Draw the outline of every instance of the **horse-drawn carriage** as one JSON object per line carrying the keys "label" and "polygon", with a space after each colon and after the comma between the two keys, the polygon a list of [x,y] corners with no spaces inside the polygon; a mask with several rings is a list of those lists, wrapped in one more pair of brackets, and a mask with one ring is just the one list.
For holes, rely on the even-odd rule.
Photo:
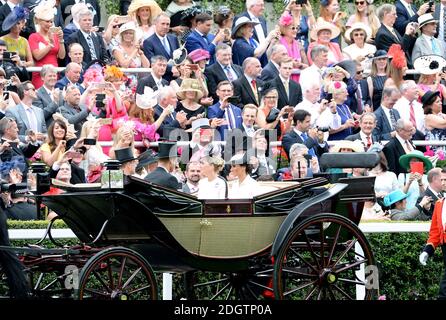
{"label": "horse-drawn carriage", "polygon": [[[39,195],[40,199],[63,220],[79,239],[80,245],[50,249],[33,246],[0,248],[17,252],[25,270],[33,296],[42,298],[63,297],[82,299],[158,299],[158,285],[155,272],[181,273],[184,285],[178,298],[203,299],[356,299],[356,286],[362,286],[365,294],[362,298],[371,299],[375,292],[357,272],[361,269],[374,264],[374,257],[366,238],[357,226],[361,217],[364,201],[374,199],[373,177],[344,178],[334,183],[322,177],[290,182],[261,182],[270,191],[250,199],[200,200],[191,195],[158,186],[134,177],[128,177],[123,189],[117,190],[95,188],[70,190],[58,195]],[[350,167],[354,162],[357,167],[373,167],[380,160],[376,153],[347,155],[338,160],[326,158],[321,161],[336,163],[336,167]],[[52,221],[47,230],[48,238],[58,245],[51,235]],[[4,278],[0,285],[0,292],[6,283]]]}

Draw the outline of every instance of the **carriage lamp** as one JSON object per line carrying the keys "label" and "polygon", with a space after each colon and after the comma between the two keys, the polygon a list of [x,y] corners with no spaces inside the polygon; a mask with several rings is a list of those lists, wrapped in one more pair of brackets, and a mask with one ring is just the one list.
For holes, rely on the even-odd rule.
{"label": "carriage lamp", "polygon": [[120,167],[120,162],[116,160],[110,160],[105,163],[105,169],[101,176],[101,188],[114,189],[122,189],[124,186],[124,176],[122,171]]}
{"label": "carriage lamp", "polygon": [[30,171],[27,177],[28,189],[32,192],[36,194],[42,194],[50,190],[50,176],[48,172],[46,172],[46,164],[44,163],[37,162],[31,164]]}

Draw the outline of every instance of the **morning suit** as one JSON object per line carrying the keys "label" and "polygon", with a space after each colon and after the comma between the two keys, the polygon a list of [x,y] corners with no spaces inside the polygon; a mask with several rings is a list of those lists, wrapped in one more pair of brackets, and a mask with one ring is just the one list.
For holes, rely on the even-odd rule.
{"label": "morning suit", "polygon": [[[16,122],[19,130],[19,136],[21,141],[25,141],[26,131],[32,129],[28,119],[27,112],[22,104],[17,105],[6,109],[5,116],[13,118]],[[36,120],[37,132],[46,133],[47,131],[43,110],[33,105],[31,108],[33,111]]]}
{"label": "morning suit", "polygon": [[412,63],[417,58],[421,56],[435,54],[442,56],[444,58],[446,58],[446,55],[444,43],[436,38],[432,37],[432,41],[434,42],[435,46],[436,49],[437,47],[437,51],[434,52],[433,47],[431,43],[428,43],[428,41],[425,36],[420,35],[417,39],[413,48],[412,55]]}
{"label": "morning suit", "polygon": [[277,89],[279,97],[277,107],[279,110],[288,105],[294,107],[303,100],[302,97],[302,93],[301,86],[293,80],[289,79],[288,82],[289,90],[288,88],[289,96],[287,94],[284,85],[279,75],[269,83]]}
{"label": "morning suit", "polygon": [[256,91],[254,91],[251,85],[245,75],[244,75],[233,82],[234,90],[234,95],[240,97],[239,107],[243,110],[244,105],[249,104],[255,104],[258,108],[260,104],[261,94],[261,89],[264,84],[263,81],[257,78],[255,88],[256,86]]}
{"label": "morning suit", "polygon": [[298,135],[298,134],[295,130],[291,130],[291,131],[283,136],[282,141],[282,145],[289,159],[290,157],[289,153],[290,149],[293,144],[298,143],[306,145],[309,150],[312,149],[314,153],[317,157],[320,157],[323,153],[328,152],[328,146],[326,142],[323,147],[321,147],[317,140],[312,138],[308,136],[308,137],[304,143],[304,141],[302,137]]}
{"label": "morning suit", "polygon": [[269,61],[266,66],[262,69],[262,73],[261,74],[260,79],[265,82],[270,81],[279,76],[279,71],[272,61]]}
{"label": "morning suit", "polygon": [[[87,63],[93,60],[89,48],[88,43],[81,30],[79,30],[69,35],[68,42],[64,43],[66,44],[67,53],[69,47],[71,43],[79,43],[84,48],[84,52],[83,61]],[[96,56],[96,58],[105,62],[110,62],[110,57],[104,42],[103,38],[99,36],[95,33],[91,31],[90,36],[94,45],[94,49]]]}
{"label": "morning suit", "polygon": [[[226,73],[222,68],[221,64],[217,62],[211,65],[210,65],[205,68],[204,75],[206,76],[208,89],[210,94],[214,99],[214,103],[217,103],[219,99],[216,94],[217,86],[221,81],[229,81],[228,77]],[[240,66],[235,64],[231,64],[231,68],[235,73],[238,79],[243,75],[243,71]]]}
{"label": "morning suit", "polygon": [[47,128],[53,121],[52,115],[55,113],[58,108],[62,106],[64,102],[63,98],[62,91],[59,91],[59,103],[54,102],[49,94],[43,86],[37,90],[37,99],[33,103],[33,105],[43,110],[45,121]]}
{"label": "morning suit", "polygon": [[434,206],[436,202],[442,198],[443,198],[443,195],[441,193],[439,198],[439,194],[434,192],[429,186],[421,196],[417,199],[417,204],[419,204],[425,195],[426,196],[431,197],[432,201],[432,203],[430,209],[428,210],[423,207],[422,210],[424,214],[430,218],[432,218],[432,215],[434,210]]}
{"label": "morning suit", "polygon": [[88,109],[85,105],[80,105],[76,108],[73,107],[66,102],[65,101],[64,105],[59,108],[58,111],[60,113],[67,119],[69,123],[74,125],[74,127],[77,132],[76,134],[79,136],[82,128],[83,123],[87,120],[86,119],[90,113]]}
{"label": "morning suit", "polygon": [[[404,168],[400,166],[399,161],[400,156],[404,155],[406,153],[403,147],[399,141],[396,137],[392,137],[384,147],[383,150],[382,150],[387,160],[388,164],[389,171],[394,172],[397,176],[401,173],[406,173],[406,170]],[[413,149],[415,149],[416,148],[412,145]]]}
{"label": "morning suit", "polygon": [[154,171],[148,174],[145,178],[145,180],[149,181],[155,184],[165,187],[176,190],[180,187],[180,185],[177,179],[171,174],[167,172],[164,168],[158,167],[154,170]]}
{"label": "morning suit", "polygon": [[[136,89],[136,93],[139,94],[144,94],[144,89],[146,86],[151,88],[155,91],[159,90],[158,86],[152,74],[149,74],[149,75],[140,79],[139,80]],[[169,86],[169,84],[165,79],[161,79],[161,82],[162,86]]]}
{"label": "morning suit", "polygon": [[[181,128],[180,124],[176,119],[176,113],[175,111],[170,114],[170,115],[166,116],[157,131],[157,133],[161,136],[163,136],[163,132],[165,128]],[[157,120],[161,115],[163,111],[163,109],[158,103],[154,108],[154,119]],[[172,106],[175,107],[177,106]]]}
{"label": "morning suit", "polygon": [[[156,32],[152,35],[143,42],[143,49],[144,55],[148,58],[149,62],[151,58],[155,56],[161,56],[165,57],[169,62],[173,57],[173,51],[180,47],[179,42],[177,37],[171,34],[167,34],[166,37],[170,48],[170,52],[167,52],[158,36],[157,36]],[[163,77],[168,81],[172,80],[172,75],[171,71],[173,66],[169,63],[166,70],[166,74]]]}
{"label": "morning suit", "polygon": [[378,50],[383,50],[388,51],[391,45],[395,43],[401,45],[402,50],[404,50],[406,56],[408,67],[411,68],[412,66],[410,58],[411,58],[410,54],[415,43],[416,39],[415,37],[409,36],[405,34],[401,37],[401,36],[395,28],[394,29],[396,36],[390,32],[388,28],[382,24],[378,30],[375,39],[375,43]]}
{"label": "morning suit", "polygon": [[188,36],[186,39],[185,46],[188,53],[190,53],[193,51],[197,49],[203,49],[209,52],[210,56],[210,60],[209,64],[213,64],[215,61],[214,54],[215,56],[215,49],[216,45],[211,42],[214,40],[215,36],[209,33],[209,34],[202,36],[195,30],[193,30]]}
{"label": "morning suit", "polygon": [[[235,128],[242,128],[242,112],[240,108],[231,104],[228,105],[228,107],[222,110],[220,107],[220,102],[218,102],[210,107],[209,107],[207,115],[209,119],[217,118],[222,119],[228,119],[229,115],[227,109],[230,108],[234,117],[235,124]],[[229,128],[227,124],[217,127],[220,136],[220,140],[224,140],[226,136],[225,131]]]}
{"label": "morning suit", "polygon": [[[381,105],[374,113],[376,117],[376,126],[373,132],[373,136],[374,135],[377,137],[379,141],[384,140],[388,140],[392,137],[390,133],[395,130],[392,126],[383,110],[383,108]],[[397,122],[399,118],[400,120],[400,115],[398,111],[396,109],[392,108],[391,110],[393,110],[395,115],[395,119]]]}

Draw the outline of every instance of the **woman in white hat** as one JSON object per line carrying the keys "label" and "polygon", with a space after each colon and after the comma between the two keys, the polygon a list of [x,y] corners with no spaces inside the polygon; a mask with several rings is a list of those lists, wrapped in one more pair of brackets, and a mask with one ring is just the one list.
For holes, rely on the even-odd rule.
{"label": "woman in white hat", "polygon": [[329,51],[328,54],[328,64],[337,63],[343,60],[344,58],[339,45],[335,42],[332,42],[332,40],[338,37],[340,33],[340,29],[333,24],[325,21],[319,21],[315,26],[310,32],[310,36],[314,41],[309,44],[307,56],[310,66],[313,62],[311,58],[311,52],[314,47],[318,45],[323,45],[327,47]]}
{"label": "woman in white hat", "polygon": [[152,0],[133,0],[128,9],[128,15],[134,19],[137,25],[137,28],[142,32],[144,39],[150,37],[154,32],[154,28],[153,21],[162,11],[158,4]]}
{"label": "woman in white hat", "polygon": [[150,68],[150,62],[144,54],[140,46],[140,38],[142,35],[137,31],[137,27],[134,21],[130,21],[120,26],[119,33],[117,37],[118,45],[114,47],[112,53],[117,62],[119,67],[126,68],[139,68],[141,67],[146,68]]}
{"label": "woman in white hat", "polygon": [[[370,62],[372,60],[366,59],[372,57],[376,51],[376,47],[366,42],[371,38],[372,34],[371,29],[364,23],[360,22],[354,24],[346,31],[344,36],[346,40],[352,44],[343,49],[343,53],[348,56],[353,60],[355,60],[361,63],[364,69],[370,70],[371,67]],[[359,0],[364,1],[366,0]]]}
{"label": "woman in white hat", "polygon": [[[56,67],[58,66],[58,59],[64,59],[66,54],[63,37],[63,30],[59,27],[54,29],[54,4],[49,1],[43,1],[33,9],[35,13],[34,19],[37,32],[30,35],[29,39],[29,43],[32,54],[35,61],[35,66],[42,66],[46,64],[50,64]],[[39,73],[35,71],[32,75],[32,82],[35,88],[39,88],[44,84]]]}
{"label": "woman in white hat", "polygon": [[[355,24],[358,23],[363,23],[371,29],[371,36],[367,40],[368,42],[372,42],[381,24],[379,21],[379,19],[375,13],[375,8],[372,4],[374,0],[354,0],[355,8],[355,13],[350,16],[346,24],[347,30]],[[347,40],[350,38],[346,38]]]}
{"label": "woman in white hat", "polygon": [[413,61],[414,69],[420,72],[420,77],[418,81],[419,93],[419,98],[420,100],[425,93],[429,91],[439,91],[441,100],[446,96],[446,87],[440,82],[441,78],[442,70],[446,65],[446,61],[443,57],[435,55],[426,55],[418,58]]}

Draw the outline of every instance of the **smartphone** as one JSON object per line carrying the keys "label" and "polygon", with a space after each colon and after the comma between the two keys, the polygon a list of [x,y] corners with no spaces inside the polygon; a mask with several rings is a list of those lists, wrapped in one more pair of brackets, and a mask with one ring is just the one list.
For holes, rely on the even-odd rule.
{"label": "smartphone", "polygon": [[229,103],[234,105],[239,103],[239,99],[240,100],[238,96],[232,96],[230,97],[229,97],[225,100]]}
{"label": "smartphone", "polygon": [[105,106],[104,100],[106,96],[105,94],[96,94],[96,108],[101,109],[103,109]]}
{"label": "smartphone", "polygon": [[9,146],[12,148],[17,148],[18,147],[18,143],[16,142],[9,142]]}
{"label": "smartphone", "polygon": [[429,6],[429,7],[427,11],[425,12],[427,13],[431,13],[432,12],[431,8],[432,8],[433,5],[434,7],[434,1],[432,0],[428,2]]}
{"label": "smartphone", "polygon": [[333,94],[332,93],[328,93],[326,96],[326,101],[327,99],[329,103],[330,102],[333,100]]}
{"label": "smartphone", "polygon": [[5,101],[9,100],[10,95],[9,91],[5,91],[4,93],[3,91],[3,100]]}
{"label": "smartphone", "polygon": [[97,32],[104,32],[104,27],[99,27],[101,26],[97,27],[98,28]]}
{"label": "smartphone", "polygon": [[89,138],[85,138],[83,142],[85,146],[86,145],[96,145],[96,139]]}
{"label": "smartphone", "polygon": [[301,5],[307,4],[308,0],[296,0],[295,3]]}

